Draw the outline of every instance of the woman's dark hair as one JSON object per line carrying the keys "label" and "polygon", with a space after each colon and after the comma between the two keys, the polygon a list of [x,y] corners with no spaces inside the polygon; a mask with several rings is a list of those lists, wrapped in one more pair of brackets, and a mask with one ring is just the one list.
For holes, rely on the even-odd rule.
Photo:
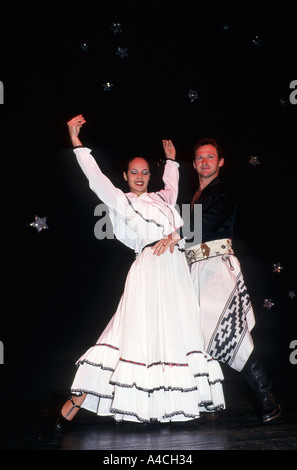
{"label": "woman's dark hair", "polygon": [[221,148],[215,139],[207,137],[205,137],[200,139],[196,142],[196,143],[194,147],[194,157],[193,157],[195,160],[195,154],[197,149],[203,146],[207,145],[211,145],[216,148],[218,155],[218,157],[219,159],[223,157],[223,153]]}
{"label": "woman's dark hair", "polygon": [[129,167],[129,166],[132,161],[137,158],[140,158],[144,160],[144,162],[145,160],[147,164],[149,169],[150,169],[150,163],[148,159],[144,157],[140,156],[136,156],[131,158],[127,161],[126,170],[127,172]]}

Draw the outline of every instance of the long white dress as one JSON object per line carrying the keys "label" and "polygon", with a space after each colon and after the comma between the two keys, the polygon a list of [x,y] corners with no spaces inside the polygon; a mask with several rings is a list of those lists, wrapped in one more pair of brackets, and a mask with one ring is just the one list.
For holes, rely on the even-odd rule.
{"label": "long white dress", "polygon": [[88,393],[82,407],[100,415],[111,415],[118,421],[124,420],[140,422],[161,421],[183,421],[200,417],[200,411],[212,411],[224,409],[225,404],[222,386],[223,375],[219,363],[203,351],[203,340],[201,332],[198,303],[184,254],[176,247],[173,254],[168,251],[160,256],[153,255],[153,249],[145,246],[164,237],[182,225],[182,220],[175,208],[178,184],[178,163],[167,160],[163,174],[164,189],[155,193],[145,193],[138,197],[132,193],[124,193],[115,187],[102,172],[87,148],[75,149],[77,160],[88,179],[90,187],[107,206],[116,237],[136,252],[137,256],[130,268],[117,310],[94,346],[90,347],[76,363],[78,367],[71,389],[73,395]]}

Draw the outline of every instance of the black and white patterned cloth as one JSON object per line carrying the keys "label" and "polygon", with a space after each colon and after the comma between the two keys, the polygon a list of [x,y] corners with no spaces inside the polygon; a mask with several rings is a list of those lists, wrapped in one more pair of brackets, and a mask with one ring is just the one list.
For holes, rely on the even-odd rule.
{"label": "black and white patterned cloth", "polygon": [[234,254],[224,254],[193,262],[189,266],[200,308],[200,316],[202,332],[204,339],[204,348],[213,358],[226,364],[238,371],[242,370],[254,347],[252,337],[250,333],[256,323],[250,298],[244,280],[239,261]]}

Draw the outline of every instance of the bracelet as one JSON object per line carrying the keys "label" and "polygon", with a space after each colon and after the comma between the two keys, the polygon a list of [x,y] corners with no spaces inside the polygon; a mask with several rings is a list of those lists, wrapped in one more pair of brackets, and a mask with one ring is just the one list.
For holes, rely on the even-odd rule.
{"label": "bracelet", "polygon": [[79,146],[74,146],[73,149],[79,148],[83,148],[85,146],[81,145],[77,145]]}
{"label": "bracelet", "polygon": [[167,158],[166,156],[166,160],[174,161],[175,163],[176,160],[171,158]]}

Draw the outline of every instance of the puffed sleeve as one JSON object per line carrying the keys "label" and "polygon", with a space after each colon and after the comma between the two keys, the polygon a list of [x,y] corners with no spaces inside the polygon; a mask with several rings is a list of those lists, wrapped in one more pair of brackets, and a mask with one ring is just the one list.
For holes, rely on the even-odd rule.
{"label": "puffed sleeve", "polygon": [[78,162],[89,182],[90,187],[102,202],[106,204],[111,211],[124,218],[125,218],[129,209],[126,197],[122,191],[114,186],[108,178],[103,174],[94,158],[91,154],[91,150],[86,147],[73,149]]}
{"label": "puffed sleeve", "polygon": [[179,164],[175,161],[171,160],[167,160],[164,169],[163,178],[164,185],[164,189],[157,192],[165,201],[167,203],[171,205],[175,205],[177,200],[178,193],[179,173]]}

